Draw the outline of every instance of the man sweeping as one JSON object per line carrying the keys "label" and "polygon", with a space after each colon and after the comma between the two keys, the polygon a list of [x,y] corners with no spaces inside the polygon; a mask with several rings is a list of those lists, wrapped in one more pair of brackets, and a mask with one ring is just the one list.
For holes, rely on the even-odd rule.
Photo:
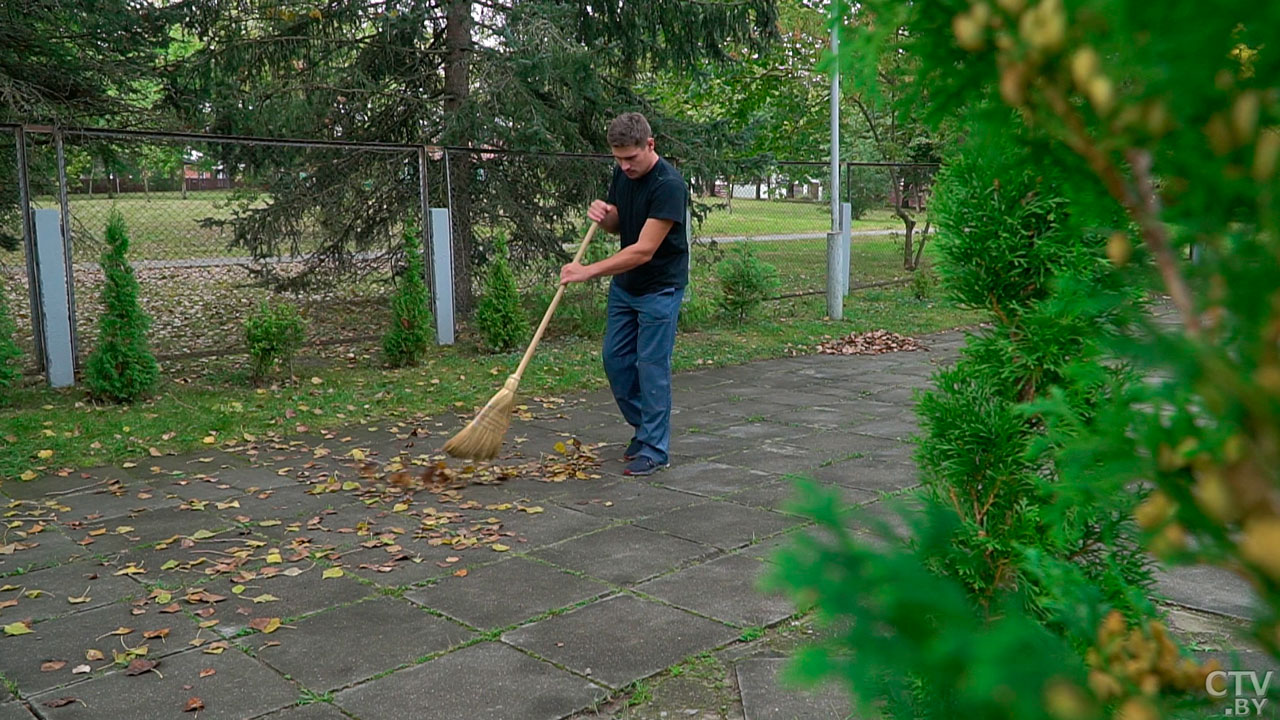
{"label": "man sweeping", "polygon": [[608,297],[607,324],[603,346],[603,364],[622,417],[634,428],[634,435],[623,455],[626,475],[645,476],[669,466],[671,398],[671,364],[678,315],[688,278],[688,243],[685,215],[689,193],[682,175],[655,151],[655,143],[648,120],[640,113],[625,113],[612,120],[606,135],[617,164],[605,199],[592,202],[587,215],[603,229],[621,236],[620,250],[606,259],[586,265],[574,262],[562,266],[561,283],[580,282],[603,276],[613,276]]}

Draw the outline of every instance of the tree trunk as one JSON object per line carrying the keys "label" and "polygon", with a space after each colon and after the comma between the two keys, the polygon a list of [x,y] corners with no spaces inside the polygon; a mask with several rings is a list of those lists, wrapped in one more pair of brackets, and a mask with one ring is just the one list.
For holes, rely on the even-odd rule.
{"label": "tree trunk", "polygon": [[181,189],[181,196],[183,200],[187,199],[187,194],[188,190],[187,185],[187,178],[184,169],[181,173],[180,177]]}
{"label": "tree trunk", "polygon": [[759,200],[762,198],[761,193],[761,184],[758,180],[755,184],[755,200]]}
{"label": "tree trunk", "polygon": [[[444,83],[445,143],[467,147],[469,143],[463,117],[463,108],[469,95],[469,74],[472,49],[472,0],[449,0],[446,17]],[[458,313],[463,316],[469,315],[473,306],[472,269],[473,232],[471,213],[471,187],[473,168],[472,157],[467,153],[454,153],[450,176],[452,191],[450,206],[452,212],[455,305]]]}
{"label": "tree trunk", "polygon": [[914,219],[908,214],[900,210],[897,214],[900,219],[904,222],[905,233],[904,244],[904,270],[915,270],[913,248],[913,235],[915,224]]}
{"label": "tree trunk", "polygon": [[913,247],[913,235],[916,222],[909,212],[905,208],[907,201],[907,195],[900,176],[895,170],[891,175],[895,196],[895,204],[894,213],[904,224],[905,233],[903,251],[904,270],[915,270]]}
{"label": "tree trunk", "polygon": [[922,230],[919,242],[915,254],[913,269],[919,269],[921,265],[921,259],[924,248],[928,240],[931,227],[931,220],[926,220],[926,224]]}
{"label": "tree trunk", "polygon": [[144,187],[144,198],[149,201],[149,181],[147,175],[143,174],[142,178]]}

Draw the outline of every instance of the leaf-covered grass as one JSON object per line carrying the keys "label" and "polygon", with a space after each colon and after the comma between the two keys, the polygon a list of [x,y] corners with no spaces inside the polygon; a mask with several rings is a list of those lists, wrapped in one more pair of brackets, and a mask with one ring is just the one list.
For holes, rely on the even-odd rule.
{"label": "leaf-covered grass", "polygon": [[[150,399],[129,406],[89,404],[82,389],[53,390],[31,385],[15,390],[0,414],[0,477],[9,481],[23,475],[145,459],[149,451],[180,452],[213,447],[248,434],[288,434],[389,420],[404,420],[472,410],[490,398],[518,362],[520,351],[498,355],[480,355],[469,338],[453,347],[434,349],[419,368],[386,369],[375,346],[305,351],[298,359],[295,384],[254,390],[248,379],[247,357],[224,357],[165,367],[162,379]],[[766,305],[764,316],[750,323],[723,325],[701,332],[681,333],[673,360],[676,372],[808,352],[824,338],[880,328],[915,336],[974,323],[978,316],[940,301],[917,301],[905,287],[858,293],[847,299],[844,321],[821,320],[825,306],[823,297],[799,298]],[[522,396],[565,394],[605,387],[597,337],[558,336],[544,341],[521,383]]]}

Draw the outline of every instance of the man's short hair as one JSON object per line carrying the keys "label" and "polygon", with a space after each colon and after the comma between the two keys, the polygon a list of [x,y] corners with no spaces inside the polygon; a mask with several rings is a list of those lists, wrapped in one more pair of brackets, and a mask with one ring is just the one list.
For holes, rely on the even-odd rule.
{"label": "man's short hair", "polygon": [[611,147],[638,147],[646,144],[649,139],[653,137],[651,128],[649,123],[643,114],[636,112],[628,112],[620,115],[611,122],[607,131],[607,141]]}

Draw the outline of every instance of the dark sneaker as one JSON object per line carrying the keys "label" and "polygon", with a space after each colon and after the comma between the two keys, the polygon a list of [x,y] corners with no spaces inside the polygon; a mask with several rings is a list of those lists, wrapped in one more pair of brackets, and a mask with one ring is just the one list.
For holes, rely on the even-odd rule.
{"label": "dark sneaker", "polygon": [[624,469],[623,474],[630,476],[646,476],[669,467],[668,463],[659,463],[650,457],[641,455],[637,457]]}
{"label": "dark sneaker", "polygon": [[632,438],[622,456],[622,461],[629,462],[637,458],[644,445],[638,439]]}

